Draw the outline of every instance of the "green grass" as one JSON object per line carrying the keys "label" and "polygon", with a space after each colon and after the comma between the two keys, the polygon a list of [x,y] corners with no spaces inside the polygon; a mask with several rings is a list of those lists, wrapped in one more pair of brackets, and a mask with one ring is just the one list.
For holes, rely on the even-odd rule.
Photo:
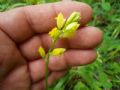
{"label": "green grass", "polygon": [[[72,69],[68,72],[66,76],[57,81],[52,87],[51,85],[51,90],[120,90],[120,0],[76,0],[79,1],[85,2],[87,3],[93,7],[94,14],[93,19],[89,24],[90,25],[98,27],[102,29],[104,33],[104,40],[102,44],[97,48],[98,57],[96,61],[93,63],[89,65],[77,67]],[[9,9],[21,6],[35,4],[41,3],[54,2],[59,0],[10,0],[1,0],[0,3],[0,11],[4,11]]]}

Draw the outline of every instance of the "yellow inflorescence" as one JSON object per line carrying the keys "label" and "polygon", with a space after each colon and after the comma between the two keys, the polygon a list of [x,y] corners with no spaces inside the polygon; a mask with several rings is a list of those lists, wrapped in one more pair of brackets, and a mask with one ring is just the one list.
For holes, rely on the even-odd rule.
{"label": "yellow inflorescence", "polygon": [[[80,18],[80,13],[78,12],[73,12],[68,18],[67,20],[65,19],[62,13],[59,13],[57,17],[55,18],[57,23],[57,27],[53,28],[49,33],[50,37],[52,37],[52,40],[55,41],[61,38],[69,38],[73,36],[75,36],[73,35],[77,32],[76,31],[79,27],[80,26],[79,21],[81,17]],[[55,48],[57,49],[53,49],[50,53],[52,55],[56,55],[54,56],[59,55],[60,55],[65,52],[65,48]],[[45,56],[45,52],[43,48],[41,46],[39,49],[39,52],[43,59]]]}

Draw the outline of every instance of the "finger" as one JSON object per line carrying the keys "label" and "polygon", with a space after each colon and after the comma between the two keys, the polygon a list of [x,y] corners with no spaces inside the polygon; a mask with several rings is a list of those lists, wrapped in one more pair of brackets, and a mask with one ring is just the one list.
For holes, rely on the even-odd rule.
{"label": "finger", "polygon": [[[103,34],[101,30],[95,27],[87,26],[89,27],[83,27],[78,30],[74,36],[68,39],[61,39],[57,42],[56,47],[63,47],[69,49],[89,49],[94,48],[101,43]],[[48,34],[45,34],[39,37],[40,38],[39,41],[41,38],[41,43],[42,41],[41,45],[47,50],[49,49],[51,44],[52,44],[52,40]]]}
{"label": "finger", "polygon": [[55,19],[54,19],[58,13],[62,12],[65,16],[66,17],[68,17],[73,11],[77,11],[81,13],[81,17],[82,17],[81,21],[81,25],[84,25],[91,19],[92,15],[92,10],[89,5],[82,3],[74,2],[70,1],[72,2],[60,2],[53,4],[54,3],[40,5],[28,6],[23,8],[19,8],[5,12],[1,13],[0,16],[0,27],[3,28],[4,32],[6,32],[15,42],[20,43],[21,43],[27,40],[35,34],[33,33],[43,33],[47,32],[52,29],[55,25]]}
{"label": "finger", "polygon": [[[59,40],[57,44],[56,43],[56,47],[63,47],[69,49],[87,49],[94,48],[101,43],[102,39],[102,33],[98,28],[92,27],[84,27],[80,29],[79,29],[74,37],[66,40]],[[20,47],[21,51],[25,57],[29,60],[32,60],[40,58],[40,56],[38,52],[37,52],[39,47],[42,46],[46,49],[46,51],[48,50],[52,42],[51,38],[46,34],[45,35],[39,36],[34,37],[27,42],[21,45]]]}
{"label": "finger", "polygon": [[95,51],[93,50],[70,50],[68,51],[61,56],[57,57],[51,57],[50,60],[49,64],[49,68],[51,71],[62,70],[73,67],[74,66],[84,65],[87,64],[91,63],[95,60],[97,56]]}
{"label": "finger", "polygon": [[[45,79],[45,64],[44,60],[38,59],[40,60],[37,60],[32,62],[31,61],[29,65],[30,75],[33,83],[37,82],[43,79],[44,77]],[[49,73],[50,74],[51,74],[50,70]]]}
{"label": "finger", "polygon": [[[65,71],[60,71],[51,73],[51,74],[48,78],[48,83],[50,87],[55,81],[56,81],[62,77],[67,73],[67,70],[63,70]],[[43,82],[45,87],[45,80]]]}
{"label": "finger", "polygon": [[39,60],[41,59],[37,60],[32,62],[31,61],[29,65],[30,75],[32,79],[33,84],[34,83],[39,81],[45,77],[45,64],[44,60]]}
{"label": "finger", "polygon": [[0,28],[0,81],[4,80],[9,73],[10,75],[10,71],[11,72],[16,68],[20,67],[26,64],[25,60],[21,55],[16,46],[12,40],[10,40],[8,36],[3,32],[2,31]]}
{"label": "finger", "polygon": [[[29,73],[27,67],[27,65],[23,65],[21,66],[16,68],[9,72],[5,78],[2,79],[4,80],[0,80],[0,90],[30,90],[31,84],[30,78],[29,77]],[[8,59],[11,60],[13,59]]]}
{"label": "finger", "polygon": [[[65,75],[67,71],[62,71],[58,72],[53,72],[48,78],[48,84],[51,85],[57,80]],[[41,81],[36,83],[32,86],[32,90],[45,90],[45,80],[41,80]]]}
{"label": "finger", "polygon": [[97,47],[102,41],[103,36],[103,32],[99,29],[95,27],[89,27],[91,26],[87,27],[84,27],[80,29],[79,30],[74,37],[73,37],[67,40],[69,41],[67,42],[69,46],[69,48],[73,48],[84,49],[89,49]]}
{"label": "finger", "polygon": [[[52,71],[60,71],[68,69],[74,66],[77,66],[86,64],[90,63],[94,61],[96,57],[96,52],[92,50],[70,50],[66,52],[64,52],[66,53],[61,56],[57,57],[51,57],[50,59],[49,68],[50,74],[51,72]],[[45,64],[44,60],[38,59],[38,60],[31,62],[29,65],[30,74],[33,82],[37,82],[39,80],[43,79],[45,76]]]}

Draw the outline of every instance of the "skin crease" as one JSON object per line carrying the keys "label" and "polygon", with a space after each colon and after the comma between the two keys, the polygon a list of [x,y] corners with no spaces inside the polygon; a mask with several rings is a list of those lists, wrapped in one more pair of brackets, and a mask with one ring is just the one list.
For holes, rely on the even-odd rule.
{"label": "skin crease", "polygon": [[62,39],[57,42],[56,47],[63,47],[67,48],[67,51],[62,55],[58,57],[52,57],[50,58],[49,71],[49,86],[61,77],[64,76],[68,69],[74,66],[78,66],[88,64],[92,62],[96,59],[96,53],[94,49],[97,46],[101,43],[102,39],[102,33],[98,28],[89,26],[85,26],[90,20],[92,16],[92,9],[87,4],[75,2],[71,1],[67,2],[62,2],[54,3],[39,5],[29,6],[18,8],[4,12],[0,12],[0,90],[44,90],[44,85],[45,79],[44,81],[45,73],[45,64],[44,60],[42,60],[37,51],[39,47],[39,46],[43,46],[47,52],[49,48],[51,43],[51,39],[47,34],[49,30],[56,26],[55,21],[55,19],[54,19],[59,12],[61,12],[65,15],[66,19],[73,11],[77,11],[81,13],[82,18],[80,22],[81,26],[78,30],[75,36],[69,39]]}

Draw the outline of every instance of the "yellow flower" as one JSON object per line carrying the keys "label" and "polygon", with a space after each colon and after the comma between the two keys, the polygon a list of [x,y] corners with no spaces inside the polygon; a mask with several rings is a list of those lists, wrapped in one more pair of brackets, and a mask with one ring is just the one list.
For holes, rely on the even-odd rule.
{"label": "yellow flower", "polygon": [[57,24],[58,29],[61,29],[63,26],[65,22],[65,21],[64,17],[62,13],[58,14],[57,18],[56,16]]}
{"label": "yellow flower", "polygon": [[56,38],[59,34],[60,33],[58,29],[56,27],[52,29],[49,33],[49,34],[52,38]]}
{"label": "yellow flower", "polygon": [[44,59],[45,57],[45,50],[41,47],[39,47],[38,51],[42,58]]}
{"label": "yellow flower", "polygon": [[66,50],[65,48],[55,48],[51,53],[51,55],[56,56],[58,56],[64,53]]}

